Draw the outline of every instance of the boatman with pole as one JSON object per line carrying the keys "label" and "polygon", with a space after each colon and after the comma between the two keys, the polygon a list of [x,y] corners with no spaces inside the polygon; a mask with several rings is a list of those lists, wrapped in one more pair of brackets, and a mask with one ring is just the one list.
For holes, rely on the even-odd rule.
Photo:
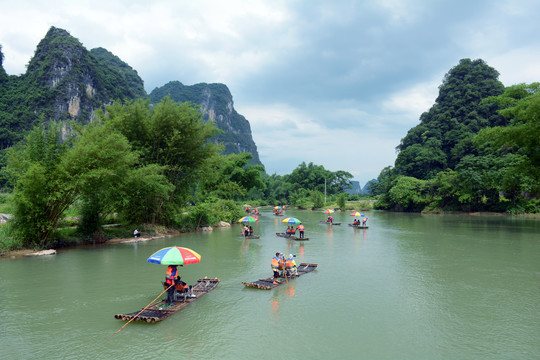
{"label": "boatman with pole", "polygon": [[274,285],[278,285],[280,283],[279,278],[279,271],[281,264],[282,266],[283,260],[281,256],[280,257],[280,252],[276,252],[275,256],[272,258],[271,265],[273,272],[273,283]]}
{"label": "boatman with pole", "polygon": [[175,288],[175,280],[178,275],[177,265],[170,265],[167,267],[166,278],[166,288],[168,288],[167,292],[168,296],[167,298],[167,302],[170,306],[174,305],[174,294],[176,289]]}

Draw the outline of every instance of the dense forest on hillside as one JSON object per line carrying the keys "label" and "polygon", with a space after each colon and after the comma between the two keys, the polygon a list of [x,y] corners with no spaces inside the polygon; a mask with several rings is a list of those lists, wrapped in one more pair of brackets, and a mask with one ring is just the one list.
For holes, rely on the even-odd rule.
{"label": "dense forest on hillside", "polygon": [[382,209],[392,209],[400,211],[491,211],[515,213],[539,212],[540,170],[540,95],[538,83],[516,85],[506,88],[498,80],[498,72],[481,60],[464,59],[447,73],[439,89],[439,95],[431,109],[420,116],[420,124],[410,129],[397,148],[399,153],[393,167],[388,167],[382,170],[377,180],[371,183],[372,194],[380,196],[376,206]]}

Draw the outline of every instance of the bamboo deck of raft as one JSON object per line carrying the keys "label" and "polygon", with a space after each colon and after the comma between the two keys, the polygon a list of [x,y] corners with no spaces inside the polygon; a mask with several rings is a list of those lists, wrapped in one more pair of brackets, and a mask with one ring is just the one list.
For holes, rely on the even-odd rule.
{"label": "bamboo deck of raft", "polygon": [[[278,286],[286,282],[286,278],[280,278],[280,283],[276,284],[273,284],[273,277],[269,277],[264,279],[260,279],[254,282],[241,282],[246,286],[260,289],[269,290]],[[297,266],[297,275],[295,276],[288,277],[288,280],[294,279],[300,276],[310,272],[314,270],[318,267],[318,264],[305,263],[301,263],[301,264]]]}
{"label": "bamboo deck of raft", "polygon": [[298,241],[305,241],[310,239],[308,238],[302,238],[294,236],[291,236],[285,233],[281,232],[280,233],[276,233],[276,236],[285,238]]}
{"label": "bamboo deck of raft", "polygon": [[127,321],[131,320],[152,323],[161,321],[167,318],[215,288],[220,281],[218,278],[205,278],[203,279],[199,279],[192,289],[194,297],[188,297],[177,300],[174,303],[171,307],[166,307],[167,300],[163,300],[147,308],[141,312],[141,310],[126,314],[116,314],[115,318]]}
{"label": "bamboo deck of raft", "polygon": [[348,224],[349,226],[360,229],[367,229],[368,227],[367,225],[363,226],[365,225],[360,225]]}
{"label": "bamboo deck of raft", "polygon": [[322,221],[320,221],[321,224],[325,224],[336,225],[341,225],[341,223],[337,222],[339,223],[334,222]]}
{"label": "bamboo deck of raft", "polygon": [[[243,236],[247,239],[259,239],[260,237],[260,235],[251,235],[247,236]],[[244,235],[240,235],[241,237]]]}

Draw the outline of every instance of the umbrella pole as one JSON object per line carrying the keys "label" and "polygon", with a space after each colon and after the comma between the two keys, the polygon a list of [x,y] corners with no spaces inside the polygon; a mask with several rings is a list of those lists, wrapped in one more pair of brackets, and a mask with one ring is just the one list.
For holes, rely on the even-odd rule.
{"label": "umbrella pole", "polygon": [[119,332],[142,313],[145,310],[153,304],[153,303],[173,286],[175,285],[174,283],[171,285],[160,294],[150,303],[144,308],[136,315],[123,326],[118,330],[114,333],[108,336],[110,337],[114,335]]}
{"label": "umbrella pole", "polygon": [[286,282],[287,283],[288,283],[287,272],[285,264],[285,260],[284,258],[283,265],[283,271],[285,276]]}

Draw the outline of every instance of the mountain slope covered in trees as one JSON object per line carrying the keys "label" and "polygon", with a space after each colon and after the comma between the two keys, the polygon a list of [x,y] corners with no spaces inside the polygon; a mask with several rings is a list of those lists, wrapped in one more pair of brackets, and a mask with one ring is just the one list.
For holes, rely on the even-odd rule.
{"label": "mountain slope covered in trees", "polygon": [[505,89],[498,79],[498,72],[481,60],[464,59],[444,76],[435,105],[420,116],[420,124],[412,128],[402,140],[397,149],[399,153],[393,167],[387,167],[382,170],[377,180],[371,182],[372,193],[380,196],[377,206],[383,209],[392,209],[404,211],[441,210],[492,211],[518,213],[540,211],[538,198],[540,182],[538,151],[540,135],[539,121],[540,117],[540,94],[537,83],[516,85]]}
{"label": "mountain slope covered in trees", "polygon": [[[90,122],[95,118],[96,110],[102,109],[116,101],[132,101],[143,98],[148,98],[143,81],[135,70],[116,56],[104,48],[97,48],[89,51],[74,37],[65,30],[51,27],[44,38],[40,41],[25,73],[20,76],[8,76],[1,65],[4,58],[0,47],[0,149],[5,149],[19,142],[32,127],[40,122],[72,120],[85,124]],[[220,131],[212,141],[224,143],[226,153],[248,152],[252,154],[254,163],[260,164],[258,152],[252,137],[249,122],[234,110],[231,93],[224,84],[199,84],[192,87],[183,86],[199,92],[199,96],[193,96],[188,92],[180,97],[174,97],[178,101],[188,101],[201,106],[206,118],[214,120]],[[158,99],[154,97],[154,102],[159,102],[164,96]],[[169,91],[170,87],[166,85],[162,89]],[[159,93],[157,89],[152,93]]]}

